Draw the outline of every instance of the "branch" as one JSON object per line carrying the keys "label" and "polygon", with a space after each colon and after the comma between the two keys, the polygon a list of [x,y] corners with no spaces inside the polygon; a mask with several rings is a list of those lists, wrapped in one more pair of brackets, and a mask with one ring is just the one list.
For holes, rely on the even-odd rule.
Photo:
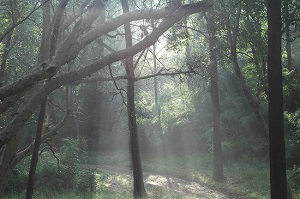
{"label": "branch", "polygon": [[[26,20],[37,10],[43,5],[46,1],[44,2],[38,6],[38,1],[35,5],[32,11],[22,19],[20,21],[16,22],[15,21],[12,25],[11,23],[11,26],[7,28],[3,34],[0,34],[0,42],[2,42],[2,41],[6,36],[8,34],[14,29],[21,24]],[[46,0],[48,1],[50,0]]]}
{"label": "branch", "polygon": [[92,42],[101,37],[104,36],[110,32],[115,30],[121,26],[132,21],[140,20],[145,19],[152,19],[171,18],[179,21],[182,17],[207,10],[213,6],[209,3],[202,0],[201,2],[189,4],[182,6],[175,11],[171,12],[170,10],[166,9],[150,9],[139,11],[134,11],[128,12],[100,25],[96,28],[91,30],[79,37],[79,39],[75,42],[74,38],[71,39],[69,44],[63,44],[61,48],[58,51],[57,55],[52,62],[53,66],[57,65],[59,66],[63,65],[72,60],[76,58],[78,54],[81,50]]}
{"label": "branch", "polygon": [[[122,75],[124,76],[106,77],[98,77],[86,79],[74,82],[74,84],[86,83],[101,82],[114,81],[118,80],[122,80],[131,78],[133,77],[126,75]],[[183,74],[190,74],[195,72],[191,70],[187,71],[181,71],[181,70],[173,72],[163,73],[162,74],[162,70],[160,70],[160,71],[154,74],[150,75],[148,75],[140,77],[135,77],[134,80],[137,81],[151,78],[159,76],[171,76]]]}
{"label": "branch", "polygon": [[161,70],[155,74],[145,76],[141,77],[136,77],[135,80],[136,81],[147,79],[159,76],[171,76],[185,74],[190,74],[195,72],[190,70],[188,71],[181,71],[181,70],[174,72],[162,73],[162,70]]}
{"label": "branch", "polygon": [[18,80],[18,81],[8,85],[6,85],[0,88],[0,99],[1,101],[6,98],[14,95],[21,92],[27,91],[33,87],[35,85],[42,80],[49,78],[52,76],[53,76],[53,74],[46,71],[40,67],[39,66],[40,70],[35,72],[32,74],[27,76],[22,79]]}
{"label": "branch", "polygon": [[207,33],[200,30],[196,29],[195,28],[184,25],[179,25],[181,26],[173,26],[179,28],[184,28],[189,29],[198,33],[199,33],[207,39],[208,39],[207,34]]}
{"label": "branch", "polygon": [[120,89],[118,86],[112,73],[111,66],[110,65],[108,66],[110,75],[112,80],[114,84],[114,85],[119,92],[120,96],[121,94],[123,104],[127,107],[127,104],[124,99],[125,99],[123,95],[122,91],[124,91],[124,89]]}
{"label": "branch", "polygon": [[[46,133],[42,135],[42,142],[43,142],[55,135],[56,135],[58,130],[65,124],[66,120],[68,117],[70,113],[70,111],[67,111],[67,112],[64,116],[60,123],[59,123],[49,131]],[[15,160],[14,164],[16,164],[26,157],[32,154],[34,148],[34,144],[35,140],[33,140],[26,148],[18,152],[17,152],[14,162]]]}
{"label": "branch", "polygon": [[[96,29],[90,31],[80,37],[77,42],[74,42],[79,35],[76,31],[72,31],[71,36],[68,37],[57,52],[55,57],[46,70],[37,71],[12,84],[4,86],[0,88],[0,101],[5,98],[28,90],[39,81],[49,78],[55,75],[59,67],[75,59],[81,50],[90,43],[96,39],[101,37],[124,24],[134,20],[147,19],[152,19],[168,17],[169,20],[164,20],[150,35],[140,42],[132,47],[111,54],[96,62],[85,69],[72,72],[75,75],[73,80],[64,84],[79,80],[92,73],[116,61],[118,61],[134,55],[140,51],[154,44],[160,35],[161,35],[184,16],[207,10],[211,7],[211,4],[204,2],[197,2],[199,3],[189,4],[181,7],[172,13],[166,9],[154,10],[134,11],[124,14],[101,25]],[[78,74],[79,72],[83,72],[82,74]]]}
{"label": "branch", "polygon": [[23,95],[23,93],[18,93],[18,94],[4,99],[3,101],[0,101],[0,114],[4,113],[6,111],[11,107],[17,104],[18,101],[22,101],[20,100]]}
{"label": "branch", "polygon": [[[183,17],[187,15],[206,10],[211,7],[211,4],[204,2],[200,2],[195,4],[191,4],[188,6],[182,6],[172,14],[170,18],[164,19],[158,26],[149,36],[144,38],[143,40],[132,46],[114,53],[109,54],[105,56],[99,60],[85,67],[78,70],[67,73],[55,78],[52,78],[51,81],[47,81],[45,85],[39,90],[23,108],[20,112],[6,127],[0,134],[0,147],[11,141],[21,133],[22,128],[25,123],[29,118],[40,103],[42,99],[49,94],[63,85],[70,84],[74,82],[82,79],[113,63],[124,59],[128,57],[133,56],[144,49],[148,48],[156,42],[160,36]],[[3,94],[6,94],[2,89]],[[53,64],[58,64],[54,62]]]}
{"label": "branch", "polygon": [[73,23],[88,10],[86,9],[85,11],[85,7],[89,4],[91,0],[85,0],[81,5],[79,9],[76,13],[77,14],[72,15],[74,16],[70,18],[64,23],[64,29],[66,29]]}

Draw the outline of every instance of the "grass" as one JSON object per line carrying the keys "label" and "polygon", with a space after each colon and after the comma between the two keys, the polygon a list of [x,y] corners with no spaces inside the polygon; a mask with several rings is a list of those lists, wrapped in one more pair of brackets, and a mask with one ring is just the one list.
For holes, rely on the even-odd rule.
{"label": "grass", "polygon": [[[167,164],[167,168],[171,174],[175,175],[181,178],[192,180],[216,190],[219,190],[235,197],[253,198],[257,198],[261,199],[266,198],[270,198],[269,193],[269,188],[268,165],[263,162],[259,162],[256,160],[252,162],[243,160],[234,163],[230,163],[224,164],[224,172],[226,180],[226,183],[217,183],[211,180],[212,170],[212,162],[210,157],[206,156],[200,156],[194,155],[181,158],[175,157],[171,157]],[[154,166],[150,169],[152,170],[155,168]],[[146,168],[148,167],[146,163]]]}
{"label": "grass", "polygon": [[[210,188],[225,193],[233,198],[242,198],[265,199],[270,198],[269,191],[269,168],[267,162],[255,159],[245,158],[235,162],[229,162],[224,165],[224,173],[226,177],[226,183],[216,183],[211,180],[212,170],[212,158],[208,156],[194,155],[182,156],[170,156],[166,159],[158,156],[144,158],[142,162],[144,173],[159,174],[166,176],[171,176],[176,177],[190,181],[197,182]],[[96,191],[89,193],[84,193],[76,194],[71,191],[57,192],[53,192],[46,190],[36,190],[34,199],[74,199],[78,198],[95,199],[119,199],[123,199],[132,198],[132,178],[129,171],[130,165],[130,156],[125,153],[112,153],[110,154],[99,154],[91,159],[91,165],[110,168],[116,168],[116,172],[110,173],[104,170],[98,170],[96,175],[97,187]],[[145,184],[149,199],[154,198],[160,198],[164,199],[171,198],[188,198],[187,196],[181,195],[162,187]],[[24,198],[25,192],[8,195],[3,199],[15,199]],[[300,199],[300,190],[293,190],[293,198]],[[116,174],[120,171],[122,175]]]}
{"label": "grass", "polygon": [[[186,156],[168,156],[167,160],[161,157],[153,157],[144,159],[142,164],[145,172],[167,175],[169,175],[196,182],[216,190],[218,190],[234,197],[265,199],[270,198],[269,191],[269,171],[267,162],[254,159],[245,158],[233,163],[228,163],[224,164],[224,172],[226,179],[226,183],[216,183],[211,180],[212,170],[212,158],[206,155],[190,155]],[[115,165],[127,167],[130,165],[127,155],[122,153],[118,153],[114,157],[110,153],[107,159],[105,154],[101,154],[99,158],[94,159],[99,165]],[[116,157],[121,157],[121,161]]]}

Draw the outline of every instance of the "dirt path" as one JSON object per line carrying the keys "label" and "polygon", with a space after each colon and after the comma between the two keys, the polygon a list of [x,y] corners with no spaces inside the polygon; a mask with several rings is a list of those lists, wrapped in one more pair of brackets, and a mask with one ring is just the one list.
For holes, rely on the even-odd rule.
{"label": "dirt path", "polygon": [[[144,177],[145,185],[147,190],[152,188],[157,189],[168,192],[168,195],[170,192],[172,196],[166,197],[157,196],[157,198],[178,198],[199,199],[234,199],[220,192],[211,189],[200,184],[199,183],[182,179],[168,175],[164,175],[152,174],[144,171]],[[131,184],[131,173],[129,169],[125,168],[109,166],[91,166],[98,169],[103,172],[111,174],[112,179],[108,180],[106,186],[111,189],[120,190],[124,187],[126,183]],[[156,198],[155,196],[150,198]]]}
{"label": "dirt path", "polygon": [[215,191],[203,186],[196,182],[193,182],[173,177],[167,177],[160,175],[146,175],[145,178],[145,182],[146,184],[150,184],[155,186],[159,186],[169,190],[179,195],[185,196],[189,198],[206,199],[230,199],[223,194]]}

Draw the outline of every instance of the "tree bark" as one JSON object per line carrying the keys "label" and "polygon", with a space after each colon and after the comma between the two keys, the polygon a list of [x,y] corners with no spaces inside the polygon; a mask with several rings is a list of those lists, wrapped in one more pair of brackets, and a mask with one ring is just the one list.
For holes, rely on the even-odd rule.
{"label": "tree bark", "polygon": [[[138,136],[138,132],[136,120],[135,105],[135,99],[134,88],[135,84],[134,77],[134,72],[133,55],[125,59],[126,64],[125,66],[126,74],[131,77],[127,81],[127,106],[128,122],[130,134],[130,148],[132,164],[133,174],[134,186],[134,190],[133,194],[135,198],[139,198],[144,196],[147,194],[144,185],[142,168],[140,156],[139,141]],[[130,24],[126,23],[124,26],[125,32],[126,48],[132,47],[132,34]],[[127,0],[121,0],[122,7],[124,13],[129,12],[129,6]]]}
{"label": "tree bark", "polygon": [[134,186],[134,190],[133,194],[135,198],[143,197],[147,194],[144,185],[142,167],[140,156],[138,133],[137,127],[135,110],[134,97],[134,80],[132,79],[128,79],[127,82],[127,104],[128,118],[128,122],[130,134],[130,148],[132,163],[133,174]]}
{"label": "tree bark", "polygon": [[271,195],[271,199],[286,199],[287,197],[286,163],[285,150],[284,130],[283,113],[283,98],[282,77],[281,54],[281,0],[268,0],[267,3],[268,29],[268,64],[269,110],[269,139],[270,147],[269,145],[270,157],[270,173]]}
{"label": "tree bark", "polygon": [[209,11],[206,16],[208,35],[209,33],[209,54],[210,62],[209,66],[210,70],[210,92],[212,105],[213,115],[213,150],[214,162],[213,175],[212,179],[219,182],[224,181],[223,164],[223,159],[221,141],[220,115],[219,100],[218,76],[217,62],[216,39],[216,28],[213,14]]}

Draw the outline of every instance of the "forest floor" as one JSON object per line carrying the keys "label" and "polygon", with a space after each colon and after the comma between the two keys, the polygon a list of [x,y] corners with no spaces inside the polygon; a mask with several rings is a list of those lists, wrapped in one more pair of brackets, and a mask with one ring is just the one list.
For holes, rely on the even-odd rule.
{"label": "forest floor", "polygon": [[[235,197],[227,195],[221,192],[207,187],[202,185],[198,182],[191,180],[184,179],[180,178],[167,174],[155,174],[147,172],[144,172],[144,180],[146,189],[148,192],[148,198],[177,198],[200,199],[227,199],[242,198],[240,197]],[[99,169],[102,173],[106,173],[108,177],[104,181],[104,186],[110,190],[123,192],[126,189],[128,193],[128,186],[131,186],[132,182],[131,175],[131,171],[126,168],[114,166],[107,166],[89,165],[91,167]]]}

